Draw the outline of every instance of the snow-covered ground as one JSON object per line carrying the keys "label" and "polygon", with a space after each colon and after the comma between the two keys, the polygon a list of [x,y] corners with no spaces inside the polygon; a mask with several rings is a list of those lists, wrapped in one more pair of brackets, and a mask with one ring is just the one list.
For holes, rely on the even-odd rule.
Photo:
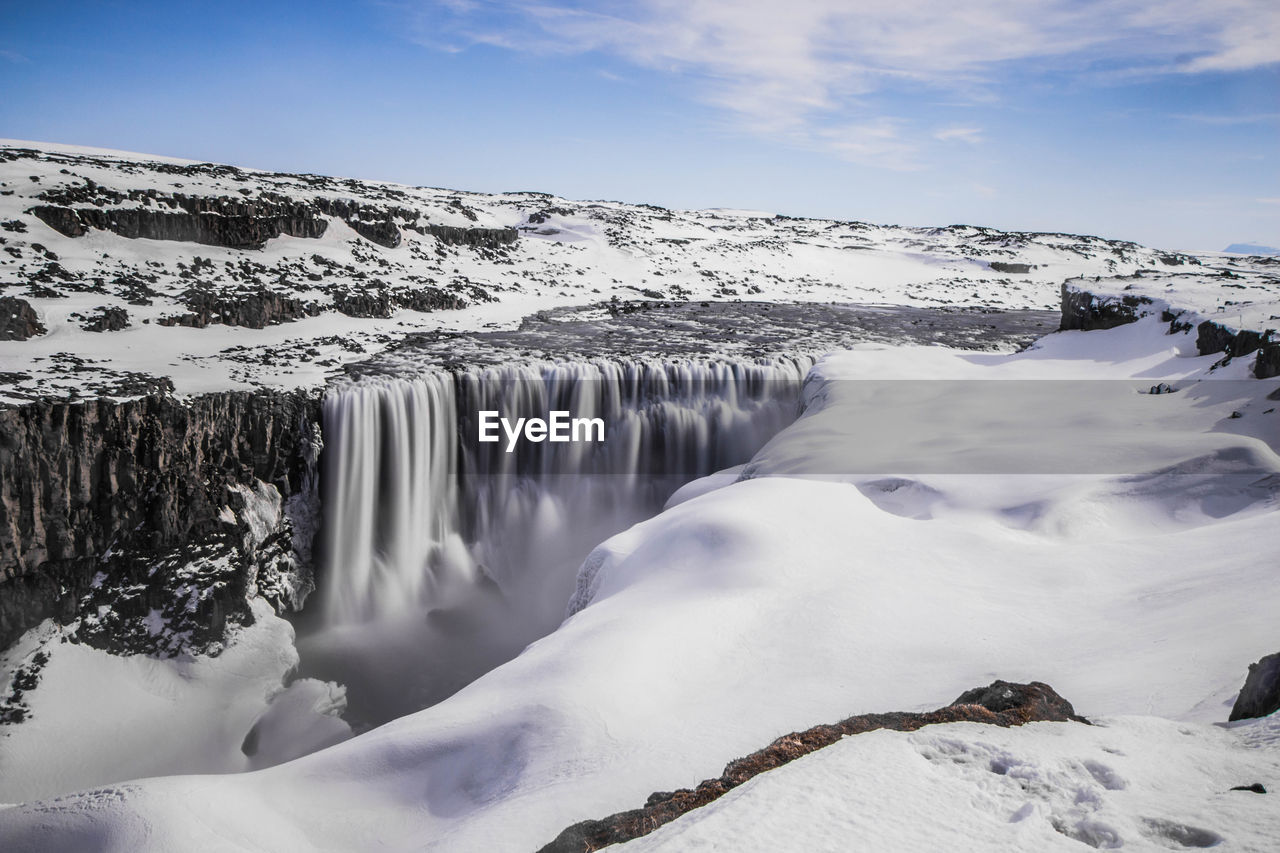
{"label": "snow-covered ground", "polygon": [[1280,833],[1280,812],[1269,797],[1230,789],[1280,777],[1280,721],[1273,717],[1220,729],[1148,717],[1101,718],[1091,727],[1042,722],[1008,730],[964,722],[933,727],[909,734],[881,730],[849,738],[750,781],[718,801],[642,838],[615,848],[619,851],[803,851],[889,850],[1080,851],[1085,847],[1153,851],[1210,847],[1255,853],[1271,852]]}
{"label": "snow-covered ground", "polygon": [[[1154,317],[1106,332],[1059,333],[1016,356],[872,345],[833,355],[816,368],[809,413],[773,440],[738,474],[691,486],[662,513],[603,543],[584,564],[564,625],[442,703],[296,761],[249,774],[152,779],[0,810],[0,850],[535,850],[573,822],[640,806],[650,792],[693,785],[784,733],[866,711],[932,709],[993,678],[1046,681],[1101,727],[1047,723],[1004,732],[961,724],[906,734],[860,735],[757,780],[633,845],[645,849],[749,849],[793,832],[797,849],[847,850],[851,834],[876,849],[1067,849],[1081,842],[1141,849],[1222,843],[1223,849],[1264,850],[1279,830],[1271,796],[1225,790],[1239,783],[1280,787],[1275,720],[1221,728],[1249,663],[1277,649],[1274,619],[1280,600],[1273,559],[1280,547],[1280,430],[1274,381],[1249,380],[1241,363],[1210,372],[1214,357],[1197,357],[1191,341]],[[1069,408],[1031,399],[1016,427],[981,431],[991,413],[966,401],[966,383],[984,379],[1082,382],[1106,390]],[[933,397],[878,410],[865,391],[920,378]],[[1095,454],[1089,466],[1070,467],[1083,435]],[[895,442],[867,449],[866,437],[887,432]],[[867,431],[868,418],[910,428]],[[1162,382],[1174,393],[1146,393]]]}
{"label": "snow-covered ground", "polygon": [[26,721],[0,730],[0,803],[33,800],[117,780],[169,772],[237,772],[275,764],[344,739],[351,733],[339,716],[346,703],[342,687],[308,678],[285,682],[299,662],[292,627],[260,599],[254,599],[254,625],[236,629],[222,654],[162,658],[146,655],[116,655],[79,643],[56,642],[59,629],[50,619],[0,656],[0,665],[29,659],[33,652],[48,656],[39,673],[39,684],[26,697]]}
{"label": "snow-covered ground", "polygon": [[[101,392],[117,394],[130,373],[171,378],[179,394],[258,386],[317,386],[348,363],[368,357],[416,330],[510,328],[536,310],[618,298],[806,301],[948,307],[1057,308],[1061,281],[1074,276],[1112,276],[1196,268],[1194,259],[1121,241],[1062,234],[1011,233],[970,226],[919,228],[779,217],[736,210],[679,211],[613,202],[572,201],[538,193],[483,194],[314,176],[263,172],[110,151],[0,140],[0,295],[27,299],[48,331],[25,341],[0,341],[1,392],[8,399]],[[339,217],[311,211],[327,225],[321,237],[276,236],[259,249],[228,248],[174,240],[130,239],[95,226],[79,237],[64,236],[30,212],[42,204],[82,210],[174,212],[165,202],[178,196],[264,204],[357,202],[395,226],[403,240],[392,248],[369,241]],[[266,292],[305,303],[320,313],[257,329],[215,322],[200,329],[158,323],[191,310],[189,291],[232,300]],[[386,317],[350,316],[335,307],[343,295],[353,293],[438,293],[466,305],[427,313],[392,305]],[[480,247],[452,244],[422,230],[425,226],[520,229],[511,245]],[[95,333],[82,327],[104,307],[128,311],[128,327]]]}

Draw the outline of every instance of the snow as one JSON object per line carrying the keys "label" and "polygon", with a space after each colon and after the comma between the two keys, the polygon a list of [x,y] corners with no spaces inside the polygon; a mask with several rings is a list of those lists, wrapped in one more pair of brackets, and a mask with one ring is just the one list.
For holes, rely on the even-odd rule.
{"label": "snow", "polygon": [[[280,762],[349,736],[348,726],[337,717],[343,706],[340,689],[307,679],[284,685],[298,661],[292,627],[259,598],[252,602],[255,624],[240,629],[220,656],[164,658],[141,655],[118,656],[78,643],[58,642],[56,626],[49,621],[33,630],[6,654],[26,657],[38,647],[49,655],[36,690],[28,692],[29,718],[0,735],[0,802],[35,800],[57,793],[120,780],[179,772],[237,772]],[[241,751],[247,735],[257,726],[260,748],[253,757]],[[153,610],[157,632],[165,626]]]}
{"label": "snow", "polygon": [[[26,721],[0,737],[0,800],[33,801],[68,788],[103,788],[0,810],[0,850],[534,850],[574,822],[642,805],[650,792],[692,785],[784,733],[861,712],[933,709],[994,678],[1047,681],[1100,725],[1040,724],[1007,731],[964,724],[856,736],[763,776],[630,847],[644,849],[848,849],[1074,849],[1082,843],[1150,850],[1221,842],[1230,849],[1265,850],[1280,831],[1270,796],[1228,791],[1235,784],[1280,784],[1280,723],[1273,719],[1221,727],[1250,662],[1276,650],[1280,415],[1242,358],[1222,367],[1154,316],[1118,330],[1054,334],[1016,356],[869,344],[827,357],[810,375],[808,412],[746,464],[684,486],[661,514],[601,543],[583,565],[562,626],[440,704],[348,740],[341,686],[291,676],[299,661],[291,627],[254,601],[255,620],[216,658],[119,657],[59,639],[52,622],[27,633],[4,663],[49,651]],[[153,304],[52,283],[61,296],[30,296],[16,283],[2,293],[31,299],[49,334],[0,344],[7,399],[91,392],[90,377],[132,371],[171,377],[180,394],[244,387],[312,387],[416,331],[510,328],[537,309],[640,296],[1020,308],[1057,307],[1062,280],[1100,295],[1142,295],[1189,318],[1262,331],[1280,316],[1279,277],[1264,260],[1206,254],[1199,265],[1130,244],[1056,234],[1009,234],[967,226],[931,229],[783,218],[752,211],[682,211],[527,194],[491,195],[241,170],[166,171],[189,161],[6,140],[44,153],[0,163],[0,220],[27,228],[5,231],[0,275],[22,281],[53,252],[79,284],[139,270],[155,276]],[[39,192],[88,179],[108,188],[214,195],[265,192],[413,205],[435,224],[523,229],[509,253],[494,257],[409,231],[395,250],[372,245],[335,219],[321,239],[276,238],[254,253],[102,233],[66,239],[26,212]],[[159,327],[189,283],[178,268],[206,258],[227,291],[295,279],[292,295],[331,300],[330,263],[398,284],[481,285],[497,299],[459,309],[364,320],[330,312],[266,329]],[[246,519],[258,538],[279,521],[279,495],[266,486],[242,491]],[[126,304],[134,325],[115,333],[85,333],[71,314]],[[242,282],[231,270],[246,257],[264,269]],[[1026,275],[995,272],[991,261],[1031,265]]]}
{"label": "snow", "polygon": [[[91,379],[129,371],[171,378],[180,395],[252,387],[314,387],[341,373],[343,365],[369,357],[416,331],[512,328],[534,311],[618,298],[847,302],[888,305],[1057,308],[1060,282],[1069,277],[1129,275],[1143,269],[1169,270],[1163,253],[1127,243],[1067,235],[1006,233],[969,226],[918,228],[765,216],[737,210],[679,211],[613,202],[582,202],[529,193],[494,195],[239,169],[41,143],[0,141],[0,156],[26,147],[38,153],[0,161],[0,222],[18,222],[25,232],[4,231],[0,276],[19,283],[48,267],[51,251],[72,280],[53,279],[45,284],[60,296],[34,295],[15,282],[0,289],[0,295],[21,296],[33,305],[49,333],[26,341],[0,341],[0,371],[13,374],[2,391],[8,399],[87,392]],[[135,190],[254,199],[270,192],[301,201],[323,198],[412,207],[434,225],[524,228],[515,246],[496,254],[448,244],[404,228],[402,244],[392,250],[363,240],[342,221],[328,216],[328,228],[318,240],[282,236],[253,252],[179,242],[124,238],[96,228],[80,238],[65,238],[28,212],[45,192],[84,188],[86,179],[119,194]],[[469,300],[466,308],[425,313],[400,308],[388,320],[350,317],[333,311],[258,330],[214,324],[202,329],[159,326],[159,318],[187,312],[180,297],[195,282],[226,295],[263,288],[331,307],[332,295],[357,281],[418,289],[425,281]],[[71,314],[88,314],[101,306],[128,310],[131,326],[115,332],[86,332]],[[116,279],[122,273],[153,277],[151,304],[139,304]],[[998,273],[989,268],[992,260],[1029,264],[1027,274]],[[480,286],[495,302],[471,297],[471,287]],[[209,264],[193,274],[196,257]],[[104,207],[139,205],[103,201]],[[246,273],[243,262],[261,265]]]}
{"label": "snow", "polygon": [[[1046,724],[1008,731],[961,725],[855,737],[765,777],[634,845],[643,849],[753,849],[795,837],[798,849],[842,849],[851,832],[873,849],[1067,849],[1080,841],[1148,849],[1226,839],[1232,849],[1263,850],[1278,829],[1269,798],[1225,789],[1258,781],[1273,787],[1280,764],[1274,720],[1220,729],[1250,662],[1275,650],[1278,436],[1270,382],[1217,382],[1207,363],[1153,319],[1105,332],[1058,334],[1017,356],[868,346],[832,356],[820,365],[808,392],[821,403],[763,449],[735,481],[730,473],[691,488],[664,512],[604,542],[583,566],[571,613],[560,628],[445,701],[330,748],[260,772],[147,780],[0,812],[0,848],[23,850],[54,837],[66,850],[535,850],[573,822],[641,806],[650,792],[693,785],[784,733],[861,712],[933,709],[992,679],[1046,681],[1102,726]],[[870,474],[846,464],[867,412],[855,377],[948,379],[930,410],[933,430],[908,432],[904,440],[939,459],[972,448],[973,408],[961,405],[964,382],[1072,379],[1130,388],[1055,428],[1060,411],[991,437],[1014,459],[1047,458],[1038,474],[893,472],[894,462]],[[1062,472],[1053,445],[1077,430],[1127,454],[1136,417],[1149,470]],[[1183,387],[1171,396],[1137,393],[1159,381]]]}
{"label": "snow", "polygon": [[[1149,717],[1118,717],[1101,719],[1092,727],[1043,722],[1009,730],[964,723],[930,727],[910,734],[884,730],[851,737],[752,780],[713,803],[638,840],[615,848],[621,853],[664,850],[749,852],[785,849],[812,851],[980,849],[990,851],[1077,851],[1089,847],[1152,851],[1224,845],[1224,849],[1266,853],[1280,836],[1280,813],[1265,795],[1229,790],[1236,786],[1280,777],[1280,721],[1271,718],[1232,729],[1186,724]],[[1270,741],[1268,748],[1257,748],[1247,735],[1258,734]]]}

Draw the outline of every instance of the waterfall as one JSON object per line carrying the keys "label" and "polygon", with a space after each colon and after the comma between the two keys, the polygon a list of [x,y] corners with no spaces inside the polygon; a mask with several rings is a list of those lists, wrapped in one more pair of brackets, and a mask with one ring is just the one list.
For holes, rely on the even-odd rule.
{"label": "waterfall", "polygon": [[[325,617],[330,624],[348,624],[449,607],[478,586],[494,589],[531,620],[531,639],[552,628],[563,615],[579,563],[597,542],[660,510],[668,495],[685,482],[749,460],[761,446],[797,416],[802,382],[813,360],[802,357],[740,362],[709,360],[595,360],[439,370],[410,379],[381,377],[354,381],[330,394],[325,400],[324,539],[320,585]],[[493,410],[512,420],[566,410],[576,417],[604,419],[604,441],[524,443],[507,453],[506,441],[479,442],[479,412]]]}
{"label": "waterfall", "polygon": [[325,399],[323,419],[328,454],[323,484],[325,570],[323,575],[325,616],[335,623],[355,621],[404,607],[446,583],[448,570],[459,563],[443,559],[457,541],[456,458],[456,410],[454,386],[448,374],[443,373],[409,380],[387,380],[353,385]]}

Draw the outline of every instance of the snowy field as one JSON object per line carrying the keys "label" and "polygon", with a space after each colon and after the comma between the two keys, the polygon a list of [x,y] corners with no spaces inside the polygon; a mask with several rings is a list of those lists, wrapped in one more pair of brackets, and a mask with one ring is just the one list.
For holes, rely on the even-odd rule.
{"label": "snowy field", "polygon": [[[584,564],[563,625],[437,706],[294,761],[256,772],[153,779],[114,785],[0,811],[0,850],[282,850],[535,850],[574,822],[640,806],[651,792],[693,785],[786,732],[862,712],[931,709],[996,678],[1048,682],[1098,726],[1044,722],[1006,731],[965,724],[859,735],[758,779],[630,846],[639,849],[1083,849],[1079,846],[1270,851],[1280,826],[1271,797],[1228,789],[1257,782],[1280,790],[1280,747],[1274,718],[1222,726],[1250,662],[1277,650],[1273,617],[1280,605],[1274,556],[1280,548],[1280,425],[1275,380],[1249,380],[1244,359],[1213,371],[1214,356],[1196,357],[1193,340],[1154,318],[1108,331],[1058,333],[1014,355],[870,345],[831,355],[813,370],[809,410],[738,471],[690,485],[660,514],[602,543]],[[968,405],[965,383],[976,380],[1088,381],[1107,391],[1094,405],[1028,405],[1016,426],[984,432],[985,407]],[[928,379],[933,396],[877,410],[867,379]],[[1089,466],[1071,467],[1083,435],[1094,453]],[[47,742],[48,761],[74,761]],[[941,459],[967,460],[959,469],[928,464]],[[1174,393],[1147,393],[1164,382]]]}
{"label": "snowy field", "polygon": [[[0,341],[0,357],[8,400],[98,392],[125,396],[131,374],[170,378],[179,394],[236,388],[314,386],[419,330],[509,329],[534,311],[612,299],[822,301],[927,307],[1058,308],[1060,283],[1067,278],[1127,276],[1143,270],[1171,273],[1198,269],[1196,258],[1121,241],[1074,235],[1005,232],[965,225],[922,228],[782,217],[751,211],[684,211],[606,201],[573,201],[538,193],[486,194],[239,169],[128,153],[8,140],[0,142],[0,295],[27,299],[48,331],[25,341]],[[324,227],[319,237],[277,236],[250,250],[174,240],[130,238],[94,226],[78,237],[64,236],[31,212],[41,206],[105,213],[174,214],[167,204],[180,196],[210,203],[300,204]],[[298,314],[256,329],[221,318],[199,328],[159,324],[192,311],[192,294],[213,299],[237,301],[264,294],[293,301]],[[344,219],[312,210],[315,204],[353,204],[396,230],[401,241],[393,247],[366,240]],[[458,246],[421,230],[428,227],[515,229],[520,237],[508,246]],[[113,332],[85,331],[86,323],[105,309],[125,310],[130,324]],[[390,297],[383,317],[339,305],[352,294]],[[426,294],[457,301],[458,307],[422,312],[394,300]],[[1252,261],[1224,256],[1206,260],[1216,268],[1233,265],[1251,276]],[[1275,300],[1280,286],[1268,275],[1255,296]]]}

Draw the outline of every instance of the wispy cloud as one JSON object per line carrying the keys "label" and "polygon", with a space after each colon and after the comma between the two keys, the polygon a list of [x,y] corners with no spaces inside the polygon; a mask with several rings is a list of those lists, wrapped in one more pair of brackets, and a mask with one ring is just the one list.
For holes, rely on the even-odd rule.
{"label": "wispy cloud", "polygon": [[1191,114],[1175,114],[1170,117],[1181,120],[1213,125],[1238,125],[1280,121],[1280,113],[1251,113],[1253,114],[1229,115]]}
{"label": "wispy cloud", "polygon": [[900,171],[913,171],[924,168],[918,157],[918,145],[903,136],[903,121],[890,117],[882,117],[867,121],[802,129],[792,133],[793,141],[799,146],[820,148],[851,162],[874,165]]}
{"label": "wispy cloud", "polygon": [[[917,86],[977,101],[1000,89],[1015,63],[1082,73],[1155,74],[1237,71],[1280,62],[1280,1],[1264,0],[974,0],[941,8],[934,0],[545,0],[435,0],[428,41],[434,44],[480,44],[543,54],[605,54],[640,67],[693,77],[695,96],[732,114],[746,129],[828,149],[842,156],[901,169],[909,161],[910,149],[927,143],[928,137],[910,143],[900,122],[875,115],[868,98],[890,87]],[[933,132],[934,141],[978,142],[982,136],[975,128],[955,127]]]}
{"label": "wispy cloud", "polygon": [[1280,205],[1280,197],[1263,197],[1255,199],[1257,202],[1263,204]]}
{"label": "wispy cloud", "polygon": [[973,127],[949,127],[935,131],[933,137],[937,140],[945,142],[950,141],[957,141],[972,144],[977,144],[983,141],[982,129]]}
{"label": "wispy cloud", "polygon": [[11,50],[0,49],[0,59],[14,63],[25,63],[29,61],[25,55]]}

